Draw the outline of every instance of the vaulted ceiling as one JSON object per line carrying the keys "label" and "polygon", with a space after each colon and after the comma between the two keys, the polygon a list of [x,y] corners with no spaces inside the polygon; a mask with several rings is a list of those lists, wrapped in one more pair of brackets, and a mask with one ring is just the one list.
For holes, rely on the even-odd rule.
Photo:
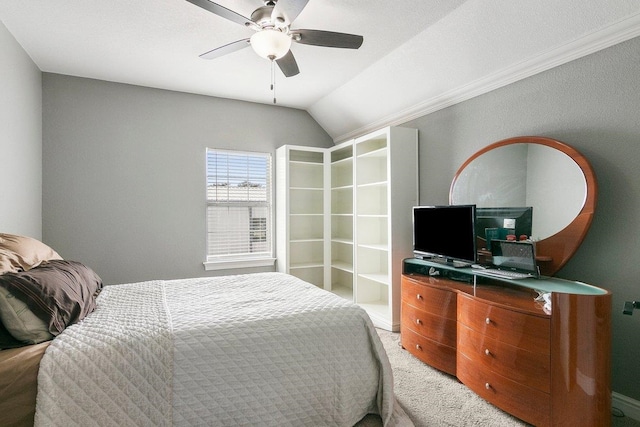
{"label": "vaulted ceiling", "polygon": [[[363,35],[365,43],[357,50],[319,47],[294,43],[291,49],[300,68],[300,74],[287,78],[276,68],[277,105],[307,110],[337,142],[388,124],[394,124],[448,106],[631,38],[640,35],[640,3],[636,0],[411,0],[393,1],[371,0],[310,0],[291,28],[317,29]],[[105,3],[91,0],[1,0],[0,19],[42,71],[268,104],[273,102],[270,62],[257,56],[251,49],[243,49],[212,60],[201,59],[199,55],[212,49],[250,36],[253,31],[183,0],[128,1],[114,0]],[[247,17],[264,3],[260,0],[217,0],[218,4]]]}

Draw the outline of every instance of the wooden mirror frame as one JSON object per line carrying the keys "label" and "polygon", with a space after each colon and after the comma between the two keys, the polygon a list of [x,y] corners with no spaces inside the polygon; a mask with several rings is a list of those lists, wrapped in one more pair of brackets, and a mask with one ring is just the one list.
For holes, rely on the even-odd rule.
{"label": "wooden mirror frame", "polygon": [[[573,221],[560,231],[546,238],[536,242],[536,252],[541,274],[548,276],[552,276],[564,266],[575,253],[584,239],[591,224],[595,210],[597,197],[597,184],[595,174],[588,160],[576,150],[560,141],[545,137],[531,136],[521,136],[498,141],[477,152],[464,162],[457,171],[451,185],[451,191],[462,171],[474,160],[480,156],[492,150],[506,145],[527,143],[544,145],[560,151],[574,160],[584,174],[586,186],[586,195],[583,207]],[[452,190],[449,196],[451,204]]]}

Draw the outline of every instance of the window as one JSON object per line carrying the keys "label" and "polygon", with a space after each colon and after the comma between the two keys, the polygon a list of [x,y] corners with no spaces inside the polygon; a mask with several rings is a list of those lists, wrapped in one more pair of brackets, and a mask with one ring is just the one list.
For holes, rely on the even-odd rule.
{"label": "window", "polygon": [[208,269],[214,269],[272,265],[274,261],[272,250],[272,226],[271,155],[267,153],[254,153],[212,149],[208,148],[206,154],[207,184],[207,261],[204,266]]}

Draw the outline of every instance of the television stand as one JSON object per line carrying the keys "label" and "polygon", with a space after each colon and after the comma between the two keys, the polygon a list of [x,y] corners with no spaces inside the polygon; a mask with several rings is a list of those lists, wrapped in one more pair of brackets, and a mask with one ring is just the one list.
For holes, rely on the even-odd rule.
{"label": "television stand", "polygon": [[[551,277],[540,279],[507,279],[486,277],[470,268],[458,268],[432,261],[410,258],[404,260],[401,284],[401,342],[403,347],[420,360],[438,369],[455,376],[464,384],[487,401],[520,419],[537,426],[611,426],[611,293],[604,289],[582,283]],[[535,301],[538,291],[551,294],[551,313],[545,313],[542,302]],[[454,280],[466,275],[469,282]]]}

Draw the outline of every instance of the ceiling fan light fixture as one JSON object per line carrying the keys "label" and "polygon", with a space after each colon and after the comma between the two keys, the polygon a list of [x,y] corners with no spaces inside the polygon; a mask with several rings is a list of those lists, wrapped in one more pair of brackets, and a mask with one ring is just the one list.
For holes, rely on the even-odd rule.
{"label": "ceiling fan light fixture", "polygon": [[290,36],[278,30],[267,28],[253,34],[250,39],[251,46],[258,55],[266,59],[275,60],[280,58],[287,54],[291,46],[292,40]]}

